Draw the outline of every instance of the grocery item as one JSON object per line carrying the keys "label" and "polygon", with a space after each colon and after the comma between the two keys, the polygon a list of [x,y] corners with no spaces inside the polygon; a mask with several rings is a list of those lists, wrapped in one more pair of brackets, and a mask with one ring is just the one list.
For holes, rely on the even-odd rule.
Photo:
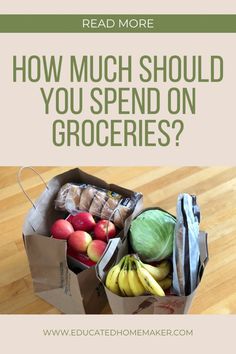
{"label": "grocery item", "polygon": [[88,232],[92,231],[94,228],[96,224],[96,223],[92,215],[88,212],[81,212],[73,216],[72,214],[70,217],[70,221],[74,228],[74,230],[82,230]]}
{"label": "grocery item", "polygon": [[172,279],[169,277],[167,277],[159,281],[159,285],[161,286],[163,290],[165,290],[169,289],[172,285]]}
{"label": "grocery item", "polygon": [[130,286],[128,279],[128,270],[129,272],[128,263],[128,257],[126,257],[123,265],[121,268],[118,278],[118,284],[121,292],[123,296],[133,296],[133,293]]}
{"label": "grocery item", "polygon": [[170,273],[171,269],[171,265],[169,261],[165,260],[166,261],[162,261],[159,265],[158,263],[158,267],[145,263],[141,262],[142,266],[152,275],[155,280],[160,281],[164,279]]}
{"label": "grocery item", "polygon": [[159,296],[165,296],[165,294],[163,290],[159,284],[158,283],[146,269],[136,260],[135,261],[137,268],[137,273],[140,280],[142,284],[148,293]]}
{"label": "grocery item", "polygon": [[[95,265],[102,255],[110,238],[116,237],[116,227],[111,221],[103,219],[101,220],[94,219],[92,215],[88,212],[80,212],[74,215],[70,215],[65,219],[59,219],[55,221],[51,228],[53,237],[67,240],[67,255],[78,261],[76,266],[82,269]],[[91,247],[88,246],[92,243]]]}
{"label": "grocery item", "polygon": [[89,211],[93,215],[108,220],[113,221],[116,226],[122,229],[126,219],[133,211],[140,197],[140,193],[135,193],[130,197],[124,197],[118,193],[87,184],[81,184],[67,183],[61,187],[55,201],[55,209],[60,210],[67,211],[72,214],[78,213],[80,211]]}
{"label": "grocery item", "polygon": [[162,210],[158,209],[150,209],[143,212],[136,218],[132,221],[130,229],[129,238],[133,251],[138,254],[142,261],[150,262],[163,260],[171,255],[173,251],[173,243],[174,231],[176,220],[173,216],[166,212]]}
{"label": "grocery item", "polygon": [[67,240],[69,236],[74,230],[73,225],[72,227],[71,223],[66,220],[62,219],[59,219],[55,221],[51,227],[50,231],[52,236],[57,239],[63,239]]}
{"label": "grocery item", "polygon": [[118,264],[112,267],[109,271],[106,278],[106,282],[105,283],[107,288],[114,293],[118,295],[121,293],[120,290],[118,283],[118,277],[126,257],[123,257]]}
{"label": "grocery item", "polygon": [[81,230],[76,230],[78,231],[75,231],[71,234],[70,235],[68,239],[68,245],[77,252],[85,253],[87,251],[88,245],[92,242],[92,238],[89,233],[86,232]]}
{"label": "grocery item", "polygon": [[106,242],[110,239],[115,237],[116,235],[116,229],[114,224],[110,221],[103,219],[99,221],[98,221],[94,229],[94,236],[97,240],[98,239],[102,240]]}
{"label": "grocery item", "polygon": [[133,296],[140,296],[144,294],[145,294],[146,290],[139,278],[137,271],[137,266],[135,262],[132,257],[129,257],[128,262],[128,282],[130,286]]}
{"label": "grocery item", "polygon": [[80,253],[76,251],[73,248],[69,247],[67,249],[67,255],[71,257],[75,260],[77,260],[80,264],[80,269],[87,269],[96,265],[96,262],[94,262],[88,258],[87,254]]}
{"label": "grocery item", "polygon": [[87,253],[88,257],[94,262],[98,262],[99,258],[100,259],[104,252],[108,244],[103,241],[99,240],[93,240],[88,246]]}
{"label": "grocery item", "polygon": [[105,282],[106,287],[112,292],[118,295],[123,296],[141,296],[147,294],[151,294],[159,296],[166,296],[160,284],[162,282],[165,289],[169,288],[171,285],[171,279],[166,276],[171,274],[170,273],[171,270],[169,262],[163,262],[159,265],[155,266],[150,265],[152,272],[155,270],[151,268],[156,268],[158,275],[162,280],[157,282],[149,271],[144,267],[147,265],[142,262],[137,255],[126,255],[120,260],[118,264],[112,267],[107,274]]}

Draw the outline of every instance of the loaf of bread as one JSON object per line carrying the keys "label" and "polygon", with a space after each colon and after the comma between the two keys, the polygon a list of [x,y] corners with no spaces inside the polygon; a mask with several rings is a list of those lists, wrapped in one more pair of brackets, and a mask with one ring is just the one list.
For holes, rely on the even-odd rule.
{"label": "loaf of bread", "polygon": [[134,193],[132,197],[124,197],[120,194],[90,185],[86,184],[80,184],[68,183],[63,185],[59,191],[55,203],[55,208],[58,210],[62,210],[74,214],[80,211],[89,211],[94,216],[113,221],[118,228],[123,228],[126,219],[133,211],[140,196],[140,193]]}

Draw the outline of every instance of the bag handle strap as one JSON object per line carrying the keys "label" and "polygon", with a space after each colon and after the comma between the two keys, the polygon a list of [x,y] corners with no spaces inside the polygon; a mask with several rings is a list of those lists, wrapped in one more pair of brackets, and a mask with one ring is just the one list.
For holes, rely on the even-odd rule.
{"label": "bag handle strap", "polygon": [[24,188],[22,182],[22,174],[23,170],[28,169],[32,170],[41,180],[44,185],[45,185],[46,189],[50,189],[49,188],[47,184],[43,178],[33,167],[29,166],[24,166],[20,168],[17,174],[17,181],[22,191],[26,197],[30,202],[35,209],[36,209],[36,206],[32,200],[29,195]]}

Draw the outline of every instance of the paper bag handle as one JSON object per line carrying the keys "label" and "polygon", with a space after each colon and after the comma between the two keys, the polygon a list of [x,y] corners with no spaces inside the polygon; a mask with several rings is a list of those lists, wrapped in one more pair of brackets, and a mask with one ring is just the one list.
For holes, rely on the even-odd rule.
{"label": "paper bag handle", "polygon": [[113,264],[116,259],[118,252],[119,249],[122,244],[120,240],[120,238],[115,238],[110,240],[106,249],[102,257],[98,262],[95,268],[98,278],[102,281],[104,280],[106,272],[107,272],[108,268],[110,269],[111,265]]}
{"label": "paper bag handle", "polygon": [[22,191],[35,209],[36,209],[36,206],[24,188],[22,184],[21,175],[23,170],[25,169],[29,169],[33,171],[36,175],[38,175],[44,185],[45,185],[46,189],[50,189],[49,188],[47,184],[43,178],[33,167],[29,166],[24,166],[20,168],[17,174],[17,180],[20,187]]}

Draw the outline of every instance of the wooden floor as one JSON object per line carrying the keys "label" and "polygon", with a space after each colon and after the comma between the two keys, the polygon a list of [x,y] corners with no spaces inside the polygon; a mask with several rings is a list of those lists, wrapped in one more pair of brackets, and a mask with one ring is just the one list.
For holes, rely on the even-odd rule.
{"label": "wooden floor", "polygon": [[[175,206],[178,193],[183,192],[193,193],[197,195],[202,215],[201,229],[209,232],[209,247],[210,259],[204,276],[190,310],[190,314],[225,314],[236,313],[236,167],[223,168],[217,167],[134,167],[130,168],[122,167],[113,168],[109,167],[84,167],[83,170],[96,176],[104,179],[108,182],[119,184],[130,189],[142,192],[144,196],[145,207],[150,206],[158,206],[175,214]],[[27,259],[22,240],[21,231],[24,218],[31,205],[21,191],[16,181],[17,167],[0,167],[0,226],[1,230],[0,241],[0,314],[33,314],[38,313],[53,314],[60,312],[34,295]],[[27,170],[23,172],[24,187],[34,200],[44,190],[41,182],[31,171]],[[64,167],[36,167],[46,181],[50,180],[54,176],[70,168]]]}

